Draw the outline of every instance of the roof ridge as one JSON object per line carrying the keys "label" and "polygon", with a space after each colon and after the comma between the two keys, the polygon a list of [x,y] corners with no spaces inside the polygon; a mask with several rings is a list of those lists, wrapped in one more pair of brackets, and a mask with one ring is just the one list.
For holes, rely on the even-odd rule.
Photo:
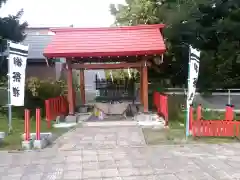
{"label": "roof ridge", "polygon": [[55,35],[43,34],[38,34],[40,35],[34,34],[26,34],[26,36],[31,36],[31,37],[35,36],[35,37],[48,36],[53,36]]}
{"label": "roof ridge", "polygon": [[161,29],[165,27],[165,25],[163,24],[153,24],[149,25],[143,24],[142,25],[132,26],[125,26],[109,27],[101,27],[85,28],[77,28],[73,27],[61,28],[50,28],[50,31],[57,32],[64,32],[81,31],[103,31],[120,30],[134,30],[151,29]]}

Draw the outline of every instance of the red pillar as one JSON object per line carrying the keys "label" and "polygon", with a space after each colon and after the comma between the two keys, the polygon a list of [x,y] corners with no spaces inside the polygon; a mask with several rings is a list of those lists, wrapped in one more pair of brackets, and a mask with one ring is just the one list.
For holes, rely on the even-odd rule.
{"label": "red pillar", "polygon": [[68,90],[68,94],[69,110],[69,114],[72,115],[73,115],[75,111],[74,110],[74,101],[73,86],[73,80],[72,71],[71,64],[71,60],[67,60],[67,80]]}
{"label": "red pillar", "polygon": [[80,69],[80,90],[81,100],[82,104],[85,104],[86,103],[85,94],[85,82],[84,73],[84,69]]}
{"label": "red pillar", "polygon": [[143,64],[142,77],[143,75],[142,80],[142,88],[143,86],[142,90],[143,100],[144,112],[148,112],[148,73],[147,62],[146,60]]}
{"label": "red pillar", "polygon": [[139,70],[140,76],[140,81],[139,90],[139,94],[140,98],[139,96],[140,100],[140,103],[143,104],[143,70],[142,66]]}

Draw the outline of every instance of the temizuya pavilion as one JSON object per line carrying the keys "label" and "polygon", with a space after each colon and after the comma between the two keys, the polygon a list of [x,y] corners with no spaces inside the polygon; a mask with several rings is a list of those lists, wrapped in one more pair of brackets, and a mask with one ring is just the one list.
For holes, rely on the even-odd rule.
{"label": "temizuya pavilion", "polygon": [[[80,73],[80,89],[82,104],[85,104],[85,102],[84,69],[120,69],[135,68],[141,73],[140,84],[140,99],[144,109],[144,112],[148,112],[148,67],[151,66],[150,60],[159,55],[162,55],[166,49],[161,31],[164,26],[163,24],[156,24],[154,25],[145,25],[121,27],[85,28],[63,28],[51,29],[55,34],[51,42],[44,51],[44,56],[48,58],[66,58],[67,70],[68,95],[69,109],[69,115],[73,115],[75,110],[74,95],[72,75],[72,69],[79,69]],[[119,62],[117,63],[107,64],[106,62]]]}

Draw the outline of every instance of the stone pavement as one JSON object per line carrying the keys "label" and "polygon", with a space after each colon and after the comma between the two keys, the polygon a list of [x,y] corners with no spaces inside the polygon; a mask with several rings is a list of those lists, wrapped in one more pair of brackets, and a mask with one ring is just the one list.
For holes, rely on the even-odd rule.
{"label": "stone pavement", "polygon": [[240,179],[240,144],[204,145],[188,145],[182,146],[178,145],[166,146],[158,146],[150,147],[145,144],[141,129],[133,126],[132,127],[90,128],[79,128],[74,131],[67,133],[62,139],[58,140],[53,147],[37,152],[8,153],[4,152],[0,152],[0,174],[1,180],[84,180],[172,180],[201,180]]}

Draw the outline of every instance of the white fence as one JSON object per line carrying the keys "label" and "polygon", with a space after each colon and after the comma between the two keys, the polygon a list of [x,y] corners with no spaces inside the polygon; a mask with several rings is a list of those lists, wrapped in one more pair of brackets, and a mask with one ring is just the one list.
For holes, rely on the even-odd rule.
{"label": "white fence", "polygon": [[[217,89],[209,93],[199,93],[197,92],[194,99],[194,103],[197,104],[201,104],[205,107],[204,108],[216,110],[224,110],[226,104],[231,104],[235,106],[235,109],[240,110],[240,89]],[[187,89],[173,88],[168,88],[165,92],[166,94],[170,94],[178,96],[185,96],[186,98]]]}

